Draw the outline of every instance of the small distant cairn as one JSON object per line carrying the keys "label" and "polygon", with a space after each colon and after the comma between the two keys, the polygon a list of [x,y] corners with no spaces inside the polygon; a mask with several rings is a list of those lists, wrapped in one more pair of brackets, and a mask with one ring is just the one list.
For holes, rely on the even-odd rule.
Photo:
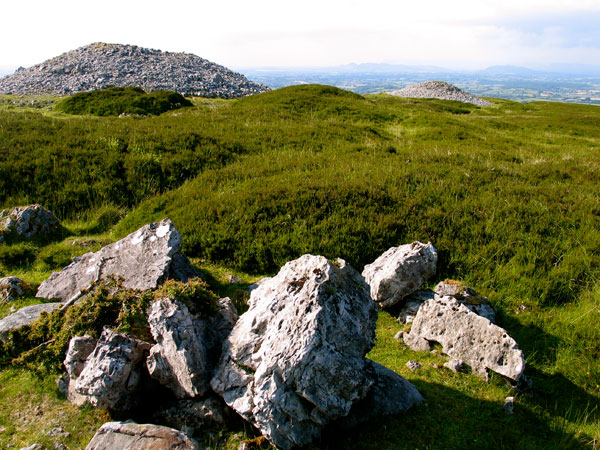
{"label": "small distant cairn", "polygon": [[415,98],[429,98],[445,100],[450,100],[473,104],[482,107],[491,106],[491,103],[462,90],[444,81],[428,81],[413,85],[401,89],[388,92],[390,94],[395,96]]}

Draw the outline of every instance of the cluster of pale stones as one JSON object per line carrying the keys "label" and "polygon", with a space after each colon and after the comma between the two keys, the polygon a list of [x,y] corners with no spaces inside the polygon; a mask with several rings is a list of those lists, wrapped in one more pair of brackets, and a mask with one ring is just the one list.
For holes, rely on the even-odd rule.
{"label": "cluster of pale stones", "polygon": [[[168,296],[156,300],[149,309],[148,320],[154,342],[145,342],[106,328],[98,340],[83,335],[72,339],[64,363],[66,370],[58,385],[72,402],[124,413],[143,407],[156,409],[155,416],[163,423],[190,432],[211,423],[224,424],[231,409],[253,425],[278,448],[290,449],[313,444],[326,426],[351,427],[374,418],[403,412],[424,399],[414,386],[400,375],[364,357],[373,346],[378,306],[411,305],[412,329],[403,338],[412,349],[427,350],[432,342],[439,342],[449,356],[459,358],[482,375],[489,368],[517,382],[524,369],[523,357],[515,342],[500,328],[474,308],[481,303],[464,301],[474,295],[467,289],[443,282],[433,291],[418,291],[423,282],[435,273],[438,255],[433,245],[416,242],[389,250],[364,268],[362,275],[342,260],[331,261],[321,256],[305,255],[284,265],[276,276],[262,280],[251,291],[248,311],[239,318],[230,299],[220,299],[214,314],[206,318],[195,315],[177,298]],[[41,284],[36,296],[60,301],[43,304],[63,309],[79,300],[91,283],[118,275],[127,289],[154,289],[168,278],[186,281],[197,274],[181,250],[181,236],[169,219],[146,226],[115,243],[74,259],[73,263]],[[88,445],[87,449],[130,448],[196,449],[198,445],[181,431],[157,425],[111,422],[104,425]],[[172,394],[168,403],[153,405],[151,399],[159,383]]]}

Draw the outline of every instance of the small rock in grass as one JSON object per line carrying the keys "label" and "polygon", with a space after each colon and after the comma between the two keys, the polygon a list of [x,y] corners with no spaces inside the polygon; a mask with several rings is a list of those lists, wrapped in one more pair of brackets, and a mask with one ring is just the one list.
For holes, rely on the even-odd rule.
{"label": "small rock in grass", "polygon": [[413,360],[410,360],[406,363],[406,367],[413,371],[420,369],[423,366],[417,361]]}
{"label": "small rock in grass", "polygon": [[399,332],[395,334],[394,339],[398,341],[402,341],[403,337],[404,331],[399,331]]}
{"label": "small rock in grass", "polygon": [[444,364],[444,368],[445,366],[453,372],[457,373],[464,368],[464,361],[461,359],[453,359],[448,361]]}
{"label": "small rock in grass", "polygon": [[502,407],[504,413],[509,414],[513,414],[514,412],[514,397],[507,397]]}

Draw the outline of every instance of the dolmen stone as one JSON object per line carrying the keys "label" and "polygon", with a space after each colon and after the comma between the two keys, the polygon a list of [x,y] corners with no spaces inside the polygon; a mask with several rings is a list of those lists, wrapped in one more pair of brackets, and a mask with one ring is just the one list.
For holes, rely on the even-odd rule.
{"label": "dolmen stone", "polygon": [[263,281],[251,292],[248,311],[242,315],[225,341],[219,366],[211,382],[212,389],[224,398],[225,402],[279,448],[288,449],[310,445],[328,423],[348,415],[353,405],[368,395],[375,382],[372,365],[364,356],[374,345],[377,306],[370,297],[368,288],[360,274],[342,260],[332,262],[321,256],[306,255],[285,264],[275,277]]}
{"label": "dolmen stone", "polygon": [[38,235],[52,235],[61,231],[61,226],[59,220],[49,211],[38,204],[31,205],[2,210],[0,213],[0,242],[4,241],[5,235],[12,234],[22,238],[31,238]]}
{"label": "dolmen stone", "polygon": [[194,440],[182,432],[174,429],[162,426],[150,424],[140,424],[129,422],[107,422],[101,426],[87,446],[85,450],[113,450],[117,449],[124,450],[199,450],[200,448]]}
{"label": "dolmen stone", "polygon": [[66,372],[57,382],[59,389],[67,398],[70,402],[78,406],[84,405],[87,401],[87,397],[76,392],[75,387],[77,379],[84,368],[88,357],[94,350],[97,344],[98,340],[86,335],[73,337],[70,341],[64,362]]}
{"label": "dolmen stone", "polygon": [[525,366],[524,356],[517,343],[504,329],[494,324],[489,320],[471,311],[463,304],[453,297],[447,296],[442,297],[438,296],[422,304],[412,324],[410,332],[403,335],[405,343],[414,350],[429,350],[431,342],[437,342],[442,345],[442,351],[453,358],[463,360],[477,373],[487,379],[487,368],[516,382],[522,377]]}
{"label": "dolmen stone", "polygon": [[424,244],[415,240],[413,243],[391,248],[385,252],[372,263],[365,266],[362,274],[371,290],[371,297],[382,308],[393,306],[405,297],[415,291],[430,277],[435,274],[437,263],[437,251],[431,243]]}
{"label": "dolmen stone", "polygon": [[[87,357],[81,370],[75,381],[74,391],[84,397],[85,402],[97,408],[118,411],[127,411],[137,406],[137,391],[140,383],[143,367],[143,362],[149,351],[151,344],[127,336],[105,327],[91,354]],[[75,360],[79,358],[67,354],[67,360]],[[70,351],[74,346],[70,345]]]}
{"label": "dolmen stone", "polygon": [[88,253],[73,259],[72,263],[61,271],[54,273],[39,286],[36,296],[40,298],[52,298],[67,301],[77,297],[94,283],[110,277],[121,277],[124,288],[142,290],[155,289],[168,278],[173,278],[184,282],[196,275],[196,271],[181,252],[182,236],[169,218],[159,222],[148,224],[117,242],[109,245],[94,253]]}
{"label": "dolmen stone", "polygon": [[0,304],[5,303],[11,302],[22,296],[29,294],[33,294],[32,288],[25,282],[19,278],[14,276],[0,278]]}
{"label": "dolmen stone", "polygon": [[53,302],[55,303],[45,303],[27,306],[20,309],[14,313],[0,320],[0,341],[7,342],[7,336],[9,332],[30,324],[39,319],[42,313],[49,313],[61,307],[62,303]]}

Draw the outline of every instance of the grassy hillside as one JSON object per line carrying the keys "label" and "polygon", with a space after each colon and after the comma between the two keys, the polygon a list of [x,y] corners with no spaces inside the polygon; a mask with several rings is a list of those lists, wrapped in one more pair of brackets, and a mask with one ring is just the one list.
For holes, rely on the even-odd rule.
{"label": "grassy hillside", "polygon": [[[72,234],[59,242],[14,243],[0,248],[0,275],[18,274],[35,285],[74,256],[102,243],[114,240],[150,221],[170,216],[184,236],[184,249],[204,271],[216,292],[232,294],[223,277],[234,272],[248,282],[307,252],[346,259],[359,269],[389,247],[416,240],[432,241],[441,256],[436,281],[446,278],[460,279],[490,298],[499,313],[499,321],[523,348],[534,390],[518,394],[515,416],[505,416],[500,409],[505,396],[515,394],[499,376],[487,384],[472,375],[457,375],[440,368],[443,357],[412,352],[392,338],[400,328],[389,313],[381,313],[376,346],[369,356],[413,381],[427,400],[427,405],[407,414],[364,427],[342,440],[334,432],[319,448],[597,448],[600,437],[600,208],[600,109],[592,106],[543,103],[520,104],[496,99],[488,109],[448,101],[403,99],[382,95],[364,97],[326,86],[297,86],[234,101],[193,100],[196,106],[150,118],[118,118],[72,117],[25,107],[13,108],[9,98],[0,99],[0,206],[39,202],[56,212]],[[219,437],[219,446],[230,448],[248,430]],[[408,359],[419,359],[425,368],[411,373],[404,365]],[[13,380],[28,376],[6,367],[4,377]],[[0,388],[0,402],[15,399]],[[0,446],[11,441],[0,433]],[[9,307],[0,307],[2,317]]]}

